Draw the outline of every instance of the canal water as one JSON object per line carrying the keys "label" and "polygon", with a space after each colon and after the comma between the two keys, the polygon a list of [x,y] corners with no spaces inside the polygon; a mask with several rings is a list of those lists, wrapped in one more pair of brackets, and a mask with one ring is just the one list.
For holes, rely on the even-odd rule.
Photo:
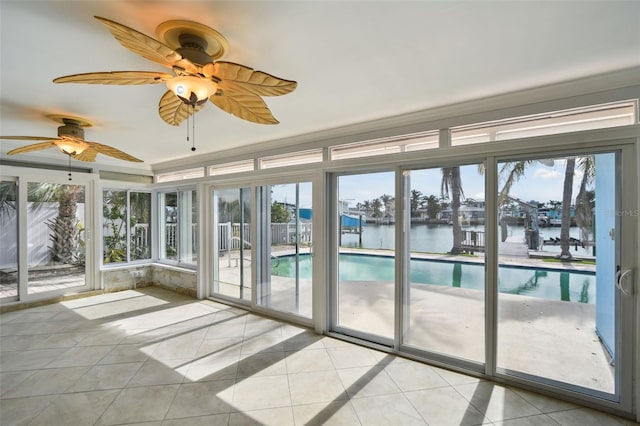
{"label": "canal water", "polygon": [[[411,237],[411,250],[415,252],[438,253],[447,253],[452,247],[452,225],[412,224],[410,233]],[[363,228],[362,243],[362,248],[377,249],[394,249],[395,226],[389,225],[366,224]],[[539,228],[541,239],[547,240],[553,238],[560,238],[560,227]],[[358,247],[359,241],[359,234],[343,234],[341,245],[345,247]],[[524,226],[509,226],[506,234],[510,237],[522,237],[524,242]],[[592,256],[592,247],[571,246],[571,251],[573,255]],[[560,246],[545,245],[542,250],[560,254]],[[578,227],[571,227],[569,236],[578,239],[580,238],[580,231]],[[484,232],[484,226],[467,226],[462,229]]]}

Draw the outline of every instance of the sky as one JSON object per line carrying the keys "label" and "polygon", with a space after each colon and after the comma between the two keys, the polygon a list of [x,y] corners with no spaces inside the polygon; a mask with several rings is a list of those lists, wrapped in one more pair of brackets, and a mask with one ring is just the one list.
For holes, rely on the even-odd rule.
{"label": "sky", "polygon": [[[551,200],[561,201],[566,159],[558,158],[551,162],[546,161],[547,165],[537,162],[528,166],[523,177],[512,186],[510,195],[525,201],[536,201],[545,203]],[[377,198],[384,194],[395,196],[394,172],[381,172],[339,176],[339,199],[347,202],[355,208],[356,203]],[[419,190],[425,195],[435,195],[439,198],[442,176],[440,168],[411,170],[411,188]],[[462,185],[465,197],[477,200],[484,200],[484,176],[479,173],[477,165],[461,166],[461,175]],[[295,184],[274,186],[273,191],[274,200],[293,203],[295,199]],[[300,189],[300,207],[311,207],[311,185],[307,184]],[[578,192],[583,173],[576,164],[573,189],[573,200]]]}

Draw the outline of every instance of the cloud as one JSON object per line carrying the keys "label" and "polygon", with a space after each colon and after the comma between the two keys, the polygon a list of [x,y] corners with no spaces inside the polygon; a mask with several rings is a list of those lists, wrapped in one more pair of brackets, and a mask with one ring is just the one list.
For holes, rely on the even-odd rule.
{"label": "cloud", "polygon": [[537,168],[533,174],[534,177],[546,180],[553,179],[558,179],[564,177],[562,176],[564,175],[556,170],[547,169],[543,168]]}

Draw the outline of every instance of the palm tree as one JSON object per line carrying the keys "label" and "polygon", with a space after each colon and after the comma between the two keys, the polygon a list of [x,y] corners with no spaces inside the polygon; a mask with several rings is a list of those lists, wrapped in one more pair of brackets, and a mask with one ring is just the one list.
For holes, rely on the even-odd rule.
{"label": "palm tree", "polygon": [[514,183],[524,176],[527,167],[537,162],[537,160],[527,160],[523,161],[519,161],[505,162],[500,169],[499,174],[501,178],[504,176],[504,180],[502,188],[499,193],[498,198],[498,205],[501,206],[507,201],[507,198]]}
{"label": "palm tree", "polygon": [[84,264],[84,256],[82,248],[83,242],[81,236],[82,229],[76,217],[77,205],[84,195],[84,188],[80,185],[41,183],[29,183],[28,188],[28,201],[33,202],[33,207],[37,208],[47,202],[54,202],[58,204],[58,216],[47,224],[52,231],[50,238],[52,242],[50,249],[52,260],[63,263],[78,264]]}
{"label": "palm tree", "polygon": [[383,195],[379,197],[380,201],[381,201],[384,208],[385,214],[385,215],[389,215],[390,206],[393,201],[394,201],[394,197],[390,195],[386,194],[383,194]]}
{"label": "palm tree", "polygon": [[382,207],[382,201],[378,198],[377,198],[371,201],[371,208],[373,212],[373,217],[377,219],[379,219],[382,215],[381,209]]}
{"label": "palm tree", "polygon": [[442,172],[441,193],[443,197],[451,195],[452,222],[453,226],[453,245],[449,253],[456,255],[462,253],[462,230],[459,215],[459,211],[461,203],[461,197],[464,196],[461,184],[460,167],[456,166],[454,167],[442,168]]}
{"label": "palm tree", "polygon": [[563,188],[563,195],[561,216],[561,220],[560,243],[561,251],[559,258],[568,260],[573,259],[569,249],[570,235],[569,235],[571,220],[571,206],[573,183],[573,178],[575,170],[575,165],[576,161],[575,157],[568,157],[566,163],[565,174]]}
{"label": "palm tree", "polygon": [[593,222],[592,201],[590,196],[594,195],[593,192],[586,189],[593,181],[595,174],[595,163],[593,155],[588,156],[582,157],[578,160],[578,165],[583,173],[579,191],[576,197],[575,217],[576,223],[581,229],[584,240],[588,240],[590,231],[592,230]]}
{"label": "palm tree", "polygon": [[414,217],[418,215],[418,210],[424,203],[424,197],[422,192],[413,188],[411,191],[410,200],[411,217]]}

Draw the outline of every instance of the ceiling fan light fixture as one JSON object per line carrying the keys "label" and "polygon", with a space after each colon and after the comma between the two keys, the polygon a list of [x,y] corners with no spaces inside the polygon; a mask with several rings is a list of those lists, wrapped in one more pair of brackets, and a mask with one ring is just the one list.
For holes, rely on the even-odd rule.
{"label": "ceiling fan light fixture", "polygon": [[54,141],[55,144],[59,149],[62,153],[73,156],[78,155],[87,149],[89,145],[85,143],[80,141],[76,141],[64,139]]}
{"label": "ceiling fan light fixture", "polygon": [[188,104],[193,104],[197,105],[207,101],[209,97],[216,93],[218,86],[211,80],[195,76],[179,76],[171,79],[166,82],[167,88],[170,90],[184,102]]}

